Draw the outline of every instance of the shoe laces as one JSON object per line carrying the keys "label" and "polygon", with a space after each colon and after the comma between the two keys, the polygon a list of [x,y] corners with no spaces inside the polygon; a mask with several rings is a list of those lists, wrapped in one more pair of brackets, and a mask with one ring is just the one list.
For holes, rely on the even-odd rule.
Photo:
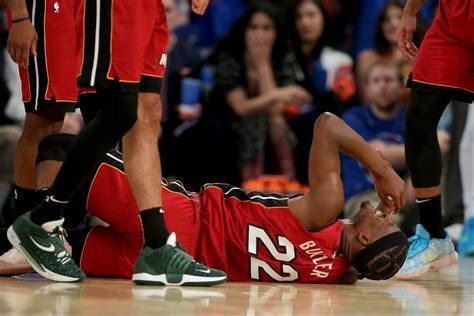
{"label": "shoe laces", "polygon": [[170,263],[176,270],[180,271],[184,271],[190,264],[195,263],[195,261],[192,256],[188,254],[184,248],[177,242],[175,248],[174,246],[175,252],[175,254],[172,259]]}
{"label": "shoe laces", "polygon": [[428,247],[429,242],[430,241],[426,239],[417,234],[415,234],[415,235],[409,238],[408,241],[410,246],[409,247],[412,253],[411,255],[413,256],[417,254],[423,250]]}
{"label": "shoe laces", "polygon": [[[57,226],[53,231],[51,234],[51,237],[59,237],[63,245],[63,247],[66,242],[67,232],[63,227],[59,226]],[[72,259],[69,253],[64,249],[64,250],[59,252],[57,255],[57,261],[63,265],[70,261]]]}

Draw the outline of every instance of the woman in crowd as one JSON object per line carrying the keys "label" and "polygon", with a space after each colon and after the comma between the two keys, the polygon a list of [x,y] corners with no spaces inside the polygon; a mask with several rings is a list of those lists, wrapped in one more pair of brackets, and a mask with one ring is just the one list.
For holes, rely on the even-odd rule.
{"label": "woman in crowd", "polygon": [[[400,65],[406,80],[413,67],[408,62],[404,60],[398,48],[396,34],[400,23],[404,5],[404,1],[400,0],[389,0],[380,12],[376,28],[376,32],[373,49],[368,49],[361,52],[358,57],[356,67],[357,82],[359,94],[362,103],[366,102],[364,87],[364,77],[369,66],[375,62],[383,59],[393,61]],[[419,47],[423,38],[425,27],[423,27],[422,18],[417,19],[418,24],[414,36],[414,43]],[[408,89],[407,89],[401,101],[407,101],[408,95]]]}
{"label": "woman in crowd", "polygon": [[284,113],[286,104],[306,105],[311,103],[311,96],[306,90],[295,85],[294,59],[288,53],[287,42],[274,7],[267,4],[259,4],[251,7],[235,25],[229,34],[219,43],[211,57],[211,61],[215,66],[215,85],[204,114],[229,125],[237,137],[239,152],[238,163],[242,180],[256,178],[272,168],[275,173],[286,175],[290,180],[295,178],[295,168],[293,158],[294,135],[288,126]]}

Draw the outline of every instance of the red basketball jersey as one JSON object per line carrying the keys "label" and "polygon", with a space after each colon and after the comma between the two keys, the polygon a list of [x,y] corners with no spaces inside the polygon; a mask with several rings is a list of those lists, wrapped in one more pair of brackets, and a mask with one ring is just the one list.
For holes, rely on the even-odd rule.
{"label": "red basketball jersey", "polygon": [[242,189],[223,184],[209,184],[204,186],[201,192],[201,230],[197,254],[197,259],[209,266],[226,271],[230,281],[274,281],[324,283],[331,283],[342,277],[349,267],[348,262],[337,253],[341,240],[341,233],[345,225],[339,220],[319,232],[309,232],[292,213],[288,207],[288,197],[276,194],[265,194],[258,192],[247,194]]}
{"label": "red basketball jersey", "polygon": [[[178,181],[163,185],[163,203],[168,230],[176,232],[179,241],[197,260],[211,267],[227,271],[229,281],[274,281],[324,283],[331,283],[339,279],[349,267],[347,261],[337,253],[344,225],[340,220],[318,232],[309,232],[292,213],[288,207],[288,197],[275,194],[264,194],[257,192],[246,194],[242,189],[224,184],[209,184],[204,186],[199,195],[187,192]],[[118,243],[113,244],[108,240],[88,239],[83,253],[90,253],[91,275],[102,275],[96,271],[111,269],[109,260],[103,260],[108,252],[115,256],[121,256],[112,261],[121,266],[113,268],[121,272],[120,276],[131,275],[133,264],[142,246],[142,233],[136,203],[124,172],[120,155],[108,153],[106,161],[99,168],[89,188],[87,206],[90,213],[108,222],[118,235],[128,239],[130,234],[137,235],[137,242],[125,247]],[[87,266],[84,261],[80,266]]]}

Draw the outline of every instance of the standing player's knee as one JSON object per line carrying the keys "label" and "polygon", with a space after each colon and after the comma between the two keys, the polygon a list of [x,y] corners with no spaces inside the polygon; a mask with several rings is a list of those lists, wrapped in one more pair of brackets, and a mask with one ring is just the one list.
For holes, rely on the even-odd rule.
{"label": "standing player's knee", "polygon": [[138,115],[137,119],[141,124],[145,124],[154,128],[158,128],[160,126],[162,115],[162,105],[160,95],[156,93],[139,93],[138,111]]}
{"label": "standing player's knee", "polygon": [[49,136],[55,134],[59,133],[62,125],[62,121],[58,122],[51,122],[38,124],[30,122],[25,124],[21,137],[23,141],[25,141],[29,143],[38,144],[44,139]]}
{"label": "standing player's knee", "polygon": [[405,138],[407,142],[420,142],[424,143],[431,138],[436,135],[436,131],[439,118],[434,115],[426,111],[426,107],[423,106],[418,103],[412,103],[408,108],[405,117]]}

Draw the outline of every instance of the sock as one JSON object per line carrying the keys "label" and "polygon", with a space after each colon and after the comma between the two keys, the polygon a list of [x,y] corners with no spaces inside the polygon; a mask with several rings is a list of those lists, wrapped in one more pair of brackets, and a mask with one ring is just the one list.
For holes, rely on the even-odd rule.
{"label": "sock", "polygon": [[63,212],[69,201],[63,201],[56,199],[52,194],[48,193],[38,206],[33,209],[31,213],[31,218],[32,222],[40,226],[47,222],[61,219]]}
{"label": "sock", "polygon": [[423,226],[428,232],[432,238],[445,238],[446,235],[444,229],[442,222],[441,203],[441,195],[439,195],[429,198],[416,198],[416,201],[419,208],[420,218],[420,222]]}
{"label": "sock", "polygon": [[155,249],[165,245],[167,239],[169,235],[165,222],[163,209],[161,207],[153,208],[139,212],[142,223],[144,234],[145,246]]}
{"label": "sock", "polygon": [[29,189],[23,188],[15,184],[15,202],[14,219],[29,211],[35,207],[39,202],[37,198],[36,191],[33,189]]}

